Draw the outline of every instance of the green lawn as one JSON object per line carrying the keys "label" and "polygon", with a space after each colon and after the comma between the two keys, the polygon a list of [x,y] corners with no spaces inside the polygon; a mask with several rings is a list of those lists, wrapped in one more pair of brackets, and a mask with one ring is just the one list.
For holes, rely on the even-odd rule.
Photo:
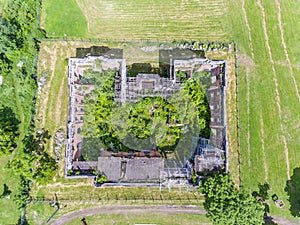
{"label": "green lawn", "polygon": [[45,18],[46,21],[42,20],[42,26],[46,27],[47,36],[63,37],[65,33],[68,37],[85,37],[87,32],[87,23],[83,14],[76,2],[76,0],[61,1],[59,0],[53,0],[49,1],[43,1],[42,12],[42,18]]}
{"label": "green lawn", "polygon": [[5,224],[16,224],[21,213],[22,212],[17,209],[17,205],[12,201],[12,198],[15,193],[15,191],[18,186],[18,177],[15,176],[9,168],[6,168],[6,164],[9,159],[9,157],[4,156],[0,157],[0,195],[3,195],[4,185],[7,185],[9,190],[11,191],[10,198],[10,199],[5,198],[5,197],[0,199],[0,224],[5,221]]}
{"label": "green lawn", "polygon": [[[71,0],[67,3],[60,1],[45,0],[43,6],[45,14],[45,26],[48,36],[61,36],[66,32],[69,36],[98,38],[110,40],[131,40],[135,39],[168,40],[185,40],[189,39],[214,40],[222,40],[227,39],[226,29],[223,23],[227,8],[227,2],[224,0],[211,1],[207,0],[195,1],[197,0],[183,1],[180,0],[168,1],[153,0],[155,1],[133,0],[126,1],[120,0],[107,1],[93,0]],[[69,8],[73,6],[74,14]],[[80,16],[74,18],[76,9],[76,16],[80,13]],[[75,24],[81,20],[81,24],[75,25]],[[82,14],[85,14],[86,22],[83,17]],[[74,6],[76,1],[79,6]],[[79,7],[82,12],[79,13]]]}
{"label": "green lawn", "polygon": [[[167,225],[188,224],[199,225],[210,224],[208,220],[205,215],[189,214],[175,214],[153,213],[133,214],[125,213],[123,214],[114,214],[98,215],[85,217],[87,224],[101,224],[105,225],[112,224],[118,225],[131,224],[129,225],[138,224],[148,224]],[[66,224],[71,225],[79,224],[82,218],[76,219]]]}

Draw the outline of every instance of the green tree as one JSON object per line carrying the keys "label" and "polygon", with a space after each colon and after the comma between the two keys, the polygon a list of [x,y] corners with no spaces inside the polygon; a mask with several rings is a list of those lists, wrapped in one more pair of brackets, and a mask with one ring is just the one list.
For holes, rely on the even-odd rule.
{"label": "green tree", "polygon": [[204,208],[208,211],[207,215],[213,224],[228,225],[252,224],[255,225],[260,224],[264,224],[263,215],[264,217],[264,207],[262,203],[256,201],[254,197],[250,195],[243,190],[238,190],[234,185],[230,175],[220,173],[222,174],[216,174],[204,180],[201,184],[200,189],[203,194],[205,194],[205,199]]}
{"label": "green tree", "polygon": [[49,181],[52,180],[56,173],[57,169],[57,164],[54,158],[51,157],[47,152],[43,152],[43,154],[38,157],[35,164],[35,169],[33,174],[33,178],[39,183],[41,184],[45,184]]}
{"label": "green tree", "polygon": [[43,135],[48,133],[46,131],[40,136],[34,135],[30,135],[24,138],[23,142],[25,145],[23,151],[18,152],[18,157],[16,157],[12,160],[11,165],[15,173],[19,174],[19,175],[24,177],[29,180],[33,180],[34,179],[38,182],[43,184],[48,181],[52,180],[56,172],[57,164],[54,158],[50,156],[48,152],[47,152],[44,147],[47,137]]}
{"label": "green tree", "polygon": [[17,204],[19,209],[24,208],[26,205],[30,195],[29,196],[30,186],[30,181],[25,178],[27,177],[21,176],[20,175],[20,179],[19,186],[16,193],[15,193],[13,197],[13,201]]}
{"label": "green tree", "polygon": [[6,107],[2,107],[2,109],[0,105],[0,155],[2,154],[6,154],[6,155],[12,152],[15,147],[16,147],[18,138],[18,124],[20,123],[16,118],[14,113],[11,108]]}
{"label": "green tree", "polygon": [[177,71],[176,75],[176,79],[177,79],[184,82],[185,81],[187,80],[187,73],[183,71]]}

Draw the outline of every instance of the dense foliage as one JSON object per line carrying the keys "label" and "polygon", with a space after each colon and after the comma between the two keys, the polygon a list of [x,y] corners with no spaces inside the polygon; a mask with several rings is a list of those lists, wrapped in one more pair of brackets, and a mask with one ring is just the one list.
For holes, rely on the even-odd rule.
{"label": "dense foliage", "polygon": [[92,70],[92,69],[88,69],[84,71],[84,75],[81,79],[82,84],[95,84],[95,89],[85,97],[84,102],[85,106],[84,123],[81,133],[84,139],[83,144],[81,147],[81,160],[86,160],[90,161],[97,160],[99,154],[99,150],[105,147],[105,142],[108,146],[114,139],[114,134],[112,130],[108,125],[107,119],[111,113],[111,108],[114,104],[113,99],[113,88],[114,78],[116,71],[112,70],[108,70],[101,73]]}
{"label": "dense foliage", "polygon": [[12,152],[15,147],[16,147],[18,138],[18,126],[19,122],[16,118],[14,112],[10,109],[12,108],[3,107],[5,108],[0,108],[0,135],[1,139],[0,146],[0,155],[4,154],[6,155]]}
{"label": "dense foliage", "polygon": [[186,92],[191,99],[193,103],[195,110],[197,113],[198,119],[198,123],[200,128],[200,132],[199,136],[206,138],[209,138],[211,130],[210,129],[209,125],[210,119],[211,114],[210,116],[209,104],[207,99],[205,95],[205,92],[201,86],[202,85],[193,78],[189,78],[183,85],[184,87],[183,91]]}
{"label": "dense foliage", "polygon": [[114,99],[113,101],[114,95],[114,78],[115,72],[110,70],[102,73],[101,76],[107,77],[100,88],[99,87],[98,97],[96,102],[95,111],[95,118],[97,127],[97,131],[100,136],[101,141],[106,145],[112,145],[112,143],[116,143],[117,142],[116,138],[116,134],[115,134],[111,125],[111,118],[112,110],[114,103]]}
{"label": "dense foliage", "polygon": [[256,201],[254,197],[246,193],[242,190],[239,190],[235,187],[231,178],[228,174],[215,174],[202,182],[200,188],[201,192],[205,194],[205,201],[204,206],[208,213],[207,215],[213,224],[221,225],[246,224],[264,224],[263,218],[265,211],[264,212],[265,206],[261,203]]}
{"label": "dense foliage", "polygon": [[20,176],[20,182],[18,186],[17,193],[14,194],[13,199],[13,200],[17,205],[19,209],[24,208],[26,205],[28,200],[29,200],[30,182],[26,177],[22,176]]}
{"label": "dense foliage", "polygon": [[24,139],[25,146],[24,146],[22,154],[20,154],[11,161],[11,166],[15,173],[24,177],[30,180],[35,180],[41,184],[45,184],[45,183],[53,178],[56,172],[57,165],[55,159],[51,157],[44,147],[46,142],[49,137],[45,135],[48,132],[44,132],[42,135],[32,134],[26,137],[26,142]]}
{"label": "dense foliage", "polygon": [[20,182],[18,192],[13,195],[13,199],[20,208],[24,207],[29,196],[29,185],[32,179],[42,183],[52,179],[55,173],[56,164],[52,157],[44,150],[45,136],[36,136],[35,132],[33,118],[35,111],[35,96],[37,88],[37,78],[36,71],[37,55],[39,48],[39,43],[38,38],[44,38],[44,33],[39,27],[39,12],[41,0],[11,0],[7,2],[0,20],[0,73],[3,78],[3,82],[0,89],[1,102],[0,127],[1,152],[6,154],[16,150],[10,165],[14,173],[20,176]]}
{"label": "dense foliage", "polygon": [[118,139],[122,141],[122,144],[132,149],[141,150],[157,148],[159,151],[164,152],[172,151],[176,146],[177,142],[180,137],[181,128],[183,125],[181,120],[178,114],[176,105],[171,103],[160,97],[146,97],[135,103],[128,103],[121,107],[114,107],[112,115],[112,123],[113,129],[117,135]]}
{"label": "dense foliage", "polygon": [[197,72],[193,73],[193,78],[197,83],[201,85],[202,89],[203,88],[206,92],[207,90],[211,84],[212,83],[211,78],[211,72],[207,71],[200,71],[202,72]]}
{"label": "dense foliage", "polygon": [[[92,98],[88,98],[85,102],[87,110],[85,117],[85,123],[94,119],[88,115],[94,115],[97,133],[96,135],[92,123],[84,128],[82,133],[84,137],[93,138],[97,135],[107,149],[118,149],[124,151],[156,148],[163,153],[169,152],[174,150],[179,139],[186,126],[190,126],[196,129],[195,134],[208,138],[210,134],[209,122],[210,120],[210,114],[208,102],[201,84],[193,79],[189,79],[184,82],[182,90],[169,99],[164,99],[160,97],[146,97],[141,99],[136,103],[127,103],[123,105],[114,102],[114,71],[106,71],[97,77],[104,77],[101,87],[98,90],[98,95],[95,106],[91,108]],[[88,76],[84,80],[92,79]]]}

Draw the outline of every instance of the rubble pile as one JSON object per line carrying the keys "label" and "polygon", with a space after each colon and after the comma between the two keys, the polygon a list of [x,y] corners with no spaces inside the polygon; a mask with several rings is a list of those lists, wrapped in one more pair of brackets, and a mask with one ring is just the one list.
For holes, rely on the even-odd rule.
{"label": "rubble pile", "polygon": [[56,158],[57,161],[59,161],[62,147],[64,142],[64,131],[61,129],[59,129],[56,133],[54,138],[55,144],[54,151]]}

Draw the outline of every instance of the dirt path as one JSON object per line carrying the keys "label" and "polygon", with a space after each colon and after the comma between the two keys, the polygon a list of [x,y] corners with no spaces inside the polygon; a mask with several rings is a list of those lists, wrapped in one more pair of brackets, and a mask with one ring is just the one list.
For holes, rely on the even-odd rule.
{"label": "dirt path", "polygon": [[247,143],[248,161],[248,166],[250,169],[251,165],[251,160],[250,156],[251,152],[250,137],[250,70],[247,66],[246,70],[246,74],[247,88]]}
{"label": "dirt path", "polygon": [[[59,124],[59,123],[61,119],[61,110],[62,100],[61,100],[63,93],[64,95],[63,90],[65,82],[66,79],[64,78],[62,81],[59,91],[56,102],[55,118],[56,124],[56,125]],[[56,128],[57,130],[57,127]]]}
{"label": "dirt path", "polygon": [[273,75],[273,78],[275,85],[276,102],[278,110],[279,115],[280,127],[282,135],[281,134],[284,145],[285,157],[286,159],[287,175],[288,180],[290,180],[290,172],[289,155],[286,137],[285,137],[284,133],[284,129],[281,120],[282,122],[282,113],[280,97],[278,89],[278,83],[277,76],[274,63],[273,57],[271,52],[271,48],[269,42],[269,38],[267,32],[266,17],[264,8],[260,0],[258,0],[257,3],[260,9],[261,9],[262,16],[263,32],[264,30],[265,41],[269,56],[269,59],[271,63]]}
{"label": "dirt path", "polygon": [[[64,188],[81,187],[86,186],[84,187],[89,186],[93,186],[93,181],[91,178],[89,182],[82,183],[84,182],[80,182],[72,184],[64,184],[60,182],[53,183],[51,184],[47,184],[46,187],[52,188],[55,187]],[[44,187],[44,186],[40,186],[43,187]]]}
{"label": "dirt path", "polygon": [[276,5],[278,9],[278,23],[281,35],[281,39],[282,45],[284,50],[287,63],[290,71],[290,75],[293,81],[294,86],[299,103],[300,102],[300,98],[299,91],[295,78],[293,72],[293,70],[289,55],[288,54],[287,48],[284,36],[284,31],[281,16],[281,6],[279,1],[277,0],[275,0]]}
{"label": "dirt path", "polygon": [[247,14],[245,8],[245,2],[246,1],[242,0],[242,10],[244,18],[245,23],[248,31],[249,45],[249,47],[251,51],[251,56],[253,60],[254,58],[254,53],[252,41],[251,32],[251,28],[248,21]]}
{"label": "dirt path", "polygon": [[[251,154],[250,137],[250,68],[247,67],[246,70],[247,89],[247,116],[248,114],[247,123],[248,128],[247,131],[247,143],[248,161],[248,165],[249,169],[251,165],[250,152]],[[245,2],[246,1],[242,0],[242,10],[244,18],[245,23],[247,28],[249,41],[249,46],[251,53],[252,60],[254,60],[254,53],[252,41],[251,32],[251,27],[250,27],[245,8]]]}
{"label": "dirt path", "polygon": [[252,58],[244,53],[240,53],[237,58],[238,65],[244,68],[245,68],[246,86],[245,91],[246,89],[246,96],[245,98],[247,114],[247,123],[245,128],[247,128],[246,142],[247,154],[247,159],[245,159],[245,163],[249,163],[248,164],[249,169],[251,165],[251,156],[250,158],[251,152],[251,146],[250,139],[251,141],[250,124],[250,113],[251,93],[251,80],[253,75],[254,77],[256,73],[255,64]]}
{"label": "dirt path", "polygon": [[[64,95],[63,91],[65,83],[66,78],[63,78],[61,83],[60,86],[56,101],[56,106],[54,114],[55,120],[55,132],[60,128],[59,125],[62,118],[61,117],[61,112],[62,100],[61,100],[63,93]],[[54,152],[53,147],[54,149],[54,139],[53,136],[50,140],[50,152]]]}
{"label": "dirt path", "polygon": [[265,181],[268,181],[268,169],[266,161],[265,148],[264,137],[265,139],[264,132],[264,126],[262,114],[262,112],[260,109],[260,124],[261,130],[260,128],[261,136],[261,146],[262,152],[263,162],[265,174]]}
{"label": "dirt path", "polygon": [[167,213],[165,214],[177,213],[206,214],[206,211],[197,206],[101,206],[103,207],[98,207],[86,209],[81,210],[69,213],[55,220],[50,224],[55,225],[61,225],[71,221],[75,219],[80,219],[86,216],[89,216],[103,214],[128,214],[126,213],[134,214],[157,213]]}
{"label": "dirt path", "polygon": [[46,67],[50,72],[51,70],[50,78],[46,85],[43,89],[43,94],[41,94],[46,96],[43,99],[43,101],[40,108],[41,109],[40,114],[42,118],[41,125],[42,123],[42,127],[44,127],[46,118],[46,115],[47,105],[49,97],[49,91],[51,84],[53,78],[55,74],[55,67],[57,59],[57,48],[52,49],[54,50],[48,48],[47,46],[44,47],[44,51],[46,51],[51,58],[50,62],[42,62],[42,64],[45,63],[49,63],[49,68],[47,68],[47,64]]}

